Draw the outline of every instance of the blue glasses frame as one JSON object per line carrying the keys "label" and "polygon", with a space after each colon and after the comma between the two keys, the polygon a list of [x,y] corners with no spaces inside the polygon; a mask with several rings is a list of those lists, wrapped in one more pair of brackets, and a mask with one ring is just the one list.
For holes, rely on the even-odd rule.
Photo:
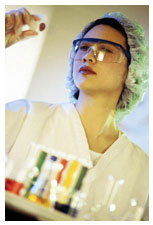
{"label": "blue glasses frame", "polygon": [[74,48],[75,47],[77,42],[82,41],[95,42],[99,42],[112,44],[119,47],[123,51],[125,55],[128,59],[129,60],[131,61],[131,56],[125,48],[121,45],[117,43],[110,41],[102,39],[94,38],[80,38],[82,39],[77,39],[73,41]]}

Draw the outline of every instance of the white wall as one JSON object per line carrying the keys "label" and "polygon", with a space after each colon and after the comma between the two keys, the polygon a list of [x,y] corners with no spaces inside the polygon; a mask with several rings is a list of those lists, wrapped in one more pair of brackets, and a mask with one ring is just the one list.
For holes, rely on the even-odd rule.
{"label": "white wall", "polygon": [[[92,6],[94,5],[86,6],[73,6],[57,6],[25,6],[31,13],[44,14],[48,17],[47,30],[39,37],[27,40],[6,50],[6,101],[8,101],[20,98],[28,98],[34,100],[39,100],[54,103],[68,101],[68,92],[65,87],[65,81],[68,71],[69,54],[73,39],[78,35],[85,25],[91,21],[100,17],[106,12],[119,11],[125,14],[132,19],[135,19],[144,26],[147,40],[148,42],[148,24],[149,24],[148,20],[149,12],[148,6],[125,6],[127,5],[119,6],[116,5],[112,6]],[[128,134],[131,139],[139,145],[148,153],[148,92],[145,97],[145,101],[139,105],[135,111],[124,119],[120,125],[121,128]],[[7,11],[14,8],[18,8],[18,6],[6,6]]]}

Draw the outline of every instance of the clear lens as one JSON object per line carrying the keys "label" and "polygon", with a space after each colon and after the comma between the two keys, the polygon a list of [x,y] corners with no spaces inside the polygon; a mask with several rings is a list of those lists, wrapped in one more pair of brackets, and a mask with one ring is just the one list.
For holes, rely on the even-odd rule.
{"label": "clear lens", "polygon": [[90,54],[94,54],[92,55],[99,61],[106,63],[121,63],[124,59],[125,56],[123,52],[119,47],[109,43],[102,43],[92,42],[82,41],[78,41],[77,43],[76,41],[75,49],[76,51],[75,60],[81,60],[85,57]]}

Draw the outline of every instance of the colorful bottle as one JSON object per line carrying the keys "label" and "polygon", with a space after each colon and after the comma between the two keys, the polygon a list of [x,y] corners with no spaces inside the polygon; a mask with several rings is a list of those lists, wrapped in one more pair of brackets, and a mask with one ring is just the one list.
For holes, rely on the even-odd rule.
{"label": "colorful bottle", "polygon": [[78,212],[78,208],[80,209],[79,205],[82,205],[79,203],[82,203],[83,199],[79,197],[81,196],[79,195],[83,194],[80,192],[81,187],[83,183],[83,180],[86,174],[87,174],[88,168],[83,166],[81,166],[80,172],[77,178],[77,180],[74,186],[70,195],[71,196],[70,201],[69,203],[71,207],[70,206],[69,215],[70,215],[74,217],[76,217]]}
{"label": "colorful bottle", "polygon": [[77,174],[78,169],[80,165],[80,163],[76,160],[74,160],[68,163],[70,164],[67,170],[61,185],[62,185],[62,189],[56,202],[55,203],[54,208],[67,214],[69,214],[68,213],[70,209],[70,203],[69,205],[70,199],[70,195],[69,195],[71,191],[72,187],[73,184]]}
{"label": "colorful bottle", "polygon": [[34,169],[38,171],[35,171],[38,173],[36,173],[37,175],[33,177],[29,185],[26,190],[25,197],[28,197],[29,193],[29,192],[33,186],[34,184],[37,180],[40,174],[42,167],[43,164],[47,156],[47,152],[41,151],[35,166]]}
{"label": "colorful bottle", "polygon": [[[16,166],[13,160],[12,159],[8,159],[5,171],[5,190],[11,192],[15,194],[20,195],[20,191],[24,186],[24,184],[21,178],[20,180],[19,177],[21,171],[19,170],[18,174],[15,173],[15,166]],[[19,168],[19,165],[18,166]]]}
{"label": "colorful bottle", "polygon": [[[56,177],[59,172],[63,167],[56,156],[50,156],[45,162],[40,175],[38,179],[35,183],[33,187],[30,189],[28,197],[30,200],[35,199],[36,199],[35,201],[49,207],[53,206],[54,202],[54,201],[52,200],[56,199],[56,192],[57,184]],[[34,199],[33,196],[33,195],[35,195]],[[37,200],[36,198],[37,195]],[[54,199],[53,198],[54,196]]]}

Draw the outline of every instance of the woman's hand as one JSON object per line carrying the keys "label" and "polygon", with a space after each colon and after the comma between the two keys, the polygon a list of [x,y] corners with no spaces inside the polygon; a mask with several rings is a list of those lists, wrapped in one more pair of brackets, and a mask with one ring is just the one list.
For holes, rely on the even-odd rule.
{"label": "woman's hand", "polygon": [[[19,8],[21,9],[13,10],[5,14],[5,47],[8,47],[17,42],[27,37],[34,36],[38,35],[38,32],[36,30],[37,24],[39,20],[41,24],[40,25],[39,30],[41,31],[45,29],[45,24],[43,23],[41,23],[41,18],[40,17],[35,15],[31,15],[25,8]],[[30,29],[23,31],[22,29],[24,25],[28,25]]]}

